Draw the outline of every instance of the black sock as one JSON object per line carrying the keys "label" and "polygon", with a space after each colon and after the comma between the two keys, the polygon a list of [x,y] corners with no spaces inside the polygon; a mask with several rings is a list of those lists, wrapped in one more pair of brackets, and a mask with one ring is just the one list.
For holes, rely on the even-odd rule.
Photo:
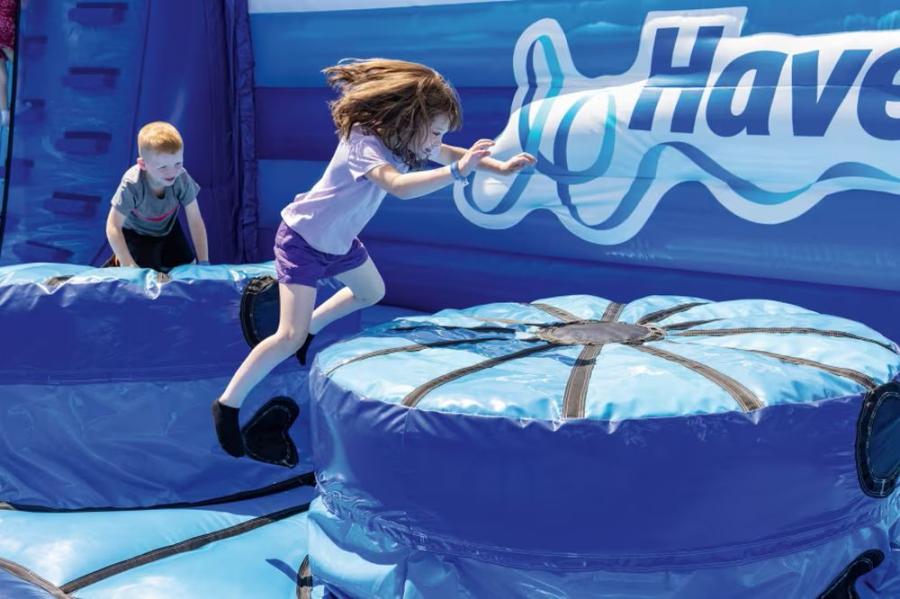
{"label": "black sock", "polygon": [[307,365],[307,352],[313,339],[315,335],[310,333],[309,332],[306,339],[303,344],[298,350],[295,354],[298,360],[301,365]]}
{"label": "black sock", "polygon": [[230,455],[236,457],[240,457],[245,454],[244,445],[239,425],[238,414],[240,410],[223,404],[215,399],[212,406],[212,414],[219,443],[224,450]]}

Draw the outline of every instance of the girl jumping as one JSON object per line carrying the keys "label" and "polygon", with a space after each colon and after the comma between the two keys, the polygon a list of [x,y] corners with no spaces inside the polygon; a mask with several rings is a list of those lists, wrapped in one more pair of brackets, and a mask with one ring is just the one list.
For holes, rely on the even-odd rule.
{"label": "girl jumping", "polygon": [[[493,141],[482,138],[467,149],[442,144],[444,134],[461,126],[461,110],[456,92],[442,76],[425,65],[398,60],[372,59],[339,64],[323,70],[329,83],[341,96],[329,105],[340,141],[322,177],[307,193],[300,194],[280,213],[283,220],[276,234],[274,250],[280,301],[279,325],[275,333],[255,346],[230,380],[223,394],[212,404],[213,416],[219,441],[226,453],[239,458],[245,452],[238,420],[238,410],[253,387],[281,362],[295,353],[304,365],[312,337],[328,324],[352,312],[379,302],[384,294],[384,281],[357,236],[372,217],[387,193],[405,199],[421,197],[469,176],[476,169],[507,176],[535,163],[533,156],[523,152],[503,162],[489,157]],[[346,286],[315,309],[316,281],[335,276]],[[424,169],[429,160],[446,166]]]}

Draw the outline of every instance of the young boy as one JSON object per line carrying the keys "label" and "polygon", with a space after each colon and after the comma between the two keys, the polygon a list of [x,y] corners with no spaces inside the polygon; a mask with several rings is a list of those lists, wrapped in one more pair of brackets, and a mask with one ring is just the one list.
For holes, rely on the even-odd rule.
{"label": "young boy", "polygon": [[138,132],[139,157],[136,164],[126,171],[112,200],[106,226],[106,235],[120,267],[136,266],[166,272],[176,266],[193,262],[194,256],[178,221],[178,206],[183,206],[199,264],[208,264],[208,251],[206,230],[196,199],[200,187],[183,168],[183,141],[175,126],[165,122],[150,122]]}

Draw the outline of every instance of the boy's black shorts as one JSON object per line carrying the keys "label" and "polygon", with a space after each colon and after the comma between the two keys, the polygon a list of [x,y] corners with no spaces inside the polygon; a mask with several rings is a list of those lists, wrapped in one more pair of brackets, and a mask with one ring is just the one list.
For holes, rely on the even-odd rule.
{"label": "boy's black shorts", "polygon": [[[183,232],[178,220],[176,219],[172,229],[166,236],[150,236],[141,234],[127,228],[123,228],[124,237],[130,253],[139,267],[151,269],[162,272],[167,272],[174,267],[193,262],[194,254]],[[117,262],[114,255],[104,266],[116,266]]]}

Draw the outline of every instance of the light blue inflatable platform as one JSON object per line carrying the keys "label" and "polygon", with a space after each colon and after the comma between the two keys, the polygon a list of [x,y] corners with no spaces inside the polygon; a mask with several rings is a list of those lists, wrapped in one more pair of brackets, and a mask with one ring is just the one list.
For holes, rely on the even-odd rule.
{"label": "light blue inflatable platform", "polygon": [[[273,265],[178,267],[165,276],[143,269],[97,269],[79,265],[31,264],[0,268],[0,356],[0,445],[0,598],[66,598],[163,597],[170,599],[269,597],[293,596],[301,586],[300,566],[307,554],[306,511],[315,495],[308,413],[308,371],[292,359],[276,370],[251,394],[241,413],[249,457],[238,461],[222,452],[216,440],[209,408],[252,345],[275,329],[278,305]],[[296,404],[303,417],[289,422],[261,418],[273,401]],[[338,322],[316,342],[326,345],[359,329],[358,315]]]}
{"label": "light blue inflatable platform", "polygon": [[395,320],[328,348],[318,355],[312,374],[313,440],[321,499],[312,510],[311,570],[331,588],[352,597],[538,596],[571,597],[645,597],[816,597],[849,570],[856,580],[863,562],[870,596],[895,597],[897,557],[891,543],[898,516],[896,500],[890,498],[900,464],[896,418],[900,405],[898,346],[864,325],[783,303],[760,300],[714,302],[695,297],[651,296],[624,304],[584,295],[547,298],[529,303],[498,303]]}

